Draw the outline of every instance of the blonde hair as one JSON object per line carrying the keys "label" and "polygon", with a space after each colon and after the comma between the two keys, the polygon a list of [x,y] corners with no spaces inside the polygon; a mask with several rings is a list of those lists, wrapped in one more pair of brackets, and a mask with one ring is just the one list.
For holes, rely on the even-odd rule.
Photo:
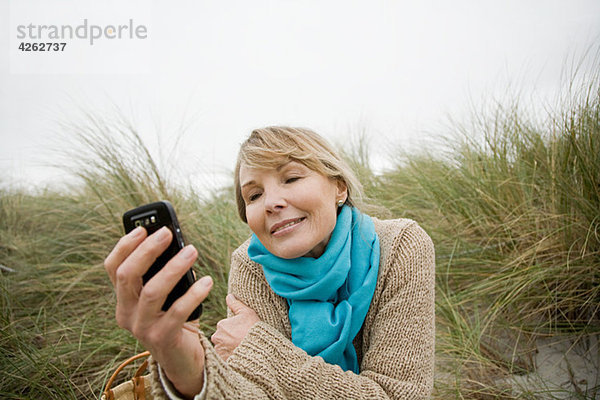
{"label": "blonde hair", "polygon": [[246,223],[245,203],[242,197],[239,176],[240,169],[242,165],[252,168],[257,168],[261,169],[276,168],[290,161],[300,162],[310,169],[324,176],[344,183],[347,188],[347,197],[345,204],[357,207],[362,201],[363,193],[362,186],[348,165],[325,139],[311,130],[304,128],[296,128],[284,126],[273,126],[253,130],[247,140],[241,144],[234,173],[235,195],[239,216]]}

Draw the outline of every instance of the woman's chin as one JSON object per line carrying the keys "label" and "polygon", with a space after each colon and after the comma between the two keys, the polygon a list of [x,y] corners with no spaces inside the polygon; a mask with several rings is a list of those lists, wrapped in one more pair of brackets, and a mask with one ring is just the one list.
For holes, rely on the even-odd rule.
{"label": "woman's chin", "polygon": [[295,250],[282,250],[284,251],[280,251],[270,252],[276,256],[285,259],[292,259],[297,258],[302,256],[306,253],[301,251]]}
{"label": "woman's chin", "polygon": [[307,257],[318,258],[323,253],[323,249],[320,248],[320,246],[313,247],[307,246],[299,246],[295,245],[297,246],[282,248],[277,248],[272,250],[268,249],[272,254],[278,257],[285,259],[292,259],[302,257]]}
{"label": "woman's chin", "polygon": [[310,252],[311,248],[307,246],[302,246],[297,243],[293,243],[291,246],[287,246],[283,244],[274,245],[271,249],[267,248],[271,254],[284,259],[292,259],[296,258],[301,257]]}

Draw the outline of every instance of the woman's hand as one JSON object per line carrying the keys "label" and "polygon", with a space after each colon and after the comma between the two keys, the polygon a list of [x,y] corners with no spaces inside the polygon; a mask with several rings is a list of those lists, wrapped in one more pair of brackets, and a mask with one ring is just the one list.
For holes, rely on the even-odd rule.
{"label": "woman's hand", "polygon": [[260,320],[254,310],[253,310],[240,301],[236,299],[233,294],[229,294],[226,298],[227,305],[234,315],[232,317],[224,319],[218,322],[216,332],[212,335],[211,340],[214,345],[215,350],[223,360],[227,360],[232,354],[235,349],[241,342],[253,325]]}
{"label": "woman's hand", "polygon": [[172,232],[167,228],[162,228],[148,237],[144,228],[137,228],[128,234],[122,237],[103,263],[116,291],[117,297],[116,319],[119,326],[128,330],[148,349],[178,391],[186,397],[192,397],[202,389],[204,369],[204,350],[200,342],[197,331],[185,326],[187,318],[192,312],[208,295],[212,287],[212,279],[208,276],[199,280],[165,312],[161,308],[168,294],[194,262],[197,256],[197,250],[191,245],[186,246],[174,257],[150,280],[144,286],[142,277],[156,259],[168,246],[172,239]]}

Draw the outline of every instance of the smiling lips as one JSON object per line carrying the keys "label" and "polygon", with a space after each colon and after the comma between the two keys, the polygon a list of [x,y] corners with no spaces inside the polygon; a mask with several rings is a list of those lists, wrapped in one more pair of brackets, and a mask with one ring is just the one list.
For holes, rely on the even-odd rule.
{"label": "smiling lips", "polygon": [[305,217],[302,217],[298,218],[285,220],[276,224],[275,224],[271,227],[270,234],[274,234],[283,230],[289,227],[297,224],[301,222],[305,219]]}

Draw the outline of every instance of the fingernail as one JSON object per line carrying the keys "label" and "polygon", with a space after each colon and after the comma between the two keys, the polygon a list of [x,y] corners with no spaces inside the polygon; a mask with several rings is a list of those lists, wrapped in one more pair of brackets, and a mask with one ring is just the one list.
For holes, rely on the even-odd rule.
{"label": "fingernail", "polygon": [[144,231],[144,227],[143,229],[140,225],[130,232],[130,236],[133,238],[137,238],[137,237],[141,236]]}
{"label": "fingernail", "polygon": [[184,247],[180,253],[180,256],[187,260],[189,260],[194,259],[196,255],[196,251],[193,245],[189,245],[185,247]]}
{"label": "fingernail", "polygon": [[168,232],[167,234],[168,228],[166,227],[162,227],[161,229],[156,232],[156,241],[162,241],[167,238],[168,234]]}
{"label": "fingernail", "polygon": [[206,287],[210,287],[212,284],[212,278],[209,276],[204,276],[199,280],[200,284]]}

